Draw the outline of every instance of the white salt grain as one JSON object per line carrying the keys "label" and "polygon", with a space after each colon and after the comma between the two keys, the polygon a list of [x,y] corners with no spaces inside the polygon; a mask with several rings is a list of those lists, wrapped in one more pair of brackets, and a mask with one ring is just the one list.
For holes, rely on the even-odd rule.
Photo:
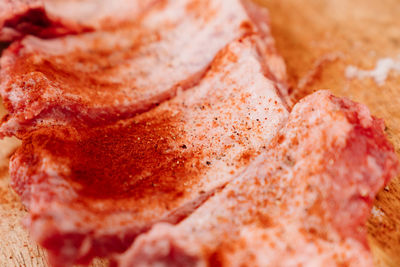
{"label": "white salt grain", "polygon": [[360,69],[355,66],[348,66],[345,71],[346,78],[351,79],[358,78],[356,79],[371,78],[379,85],[383,85],[385,82],[391,70],[395,71],[400,72],[400,58],[397,60],[390,58],[384,58],[379,60],[378,60],[376,65],[374,69],[370,70],[364,70]]}

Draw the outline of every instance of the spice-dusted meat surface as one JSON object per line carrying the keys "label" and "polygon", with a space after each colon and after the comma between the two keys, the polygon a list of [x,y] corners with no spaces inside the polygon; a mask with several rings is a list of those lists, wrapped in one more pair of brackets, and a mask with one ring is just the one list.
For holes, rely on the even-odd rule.
{"label": "spice-dusted meat surface", "polygon": [[10,168],[13,187],[21,196],[30,213],[28,227],[33,237],[48,250],[51,262],[55,264],[90,261],[93,256],[105,256],[125,250],[137,235],[151,226],[154,222],[165,221],[175,223],[191,212],[207,198],[226,184],[268,145],[286,119],[288,113],[278,91],[278,84],[264,75],[265,71],[262,57],[255,47],[259,41],[258,36],[251,36],[233,43],[219,53],[205,76],[197,86],[180,94],[175,98],[148,112],[128,120],[123,120],[113,125],[88,129],[59,126],[44,127],[25,136],[22,146],[11,160]]}
{"label": "spice-dusted meat surface", "polygon": [[[269,32],[265,10],[261,8],[255,9],[250,3],[244,4],[238,0],[231,1],[215,0],[204,1],[188,0],[159,1],[137,24],[108,31],[103,31],[49,40],[43,40],[30,36],[18,42],[13,43],[3,54],[1,61],[1,78],[0,91],[9,114],[3,121],[0,131],[0,135],[20,134],[39,125],[73,123],[92,125],[109,124],[114,121],[134,116],[175,95],[178,90],[184,90],[198,83],[218,51],[231,42],[243,36],[251,34],[259,28],[263,39],[257,45],[259,50],[265,54],[266,73],[273,79],[282,79],[285,67],[281,59],[275,52]],[[255,25],[248,14],[256,20]]]}
{"label": "spice-dusted meat surface", "polygon": [[348,100],[335,97],[326,91],[320,91],[304,99],[297,104],[289,116],[286,126],[281,129],[274,142],[241,174],[187,218],[175,226],[164,223],[155,225],[151,231],[138,238],[131,249],[119,260],[119,266],[306,266],[372,266],[372,259],[367,246],[365,224],[374,198],[379,189],[398,173],[399,166],[396,154],[384,135],[382,121],[372,117],[366,107]]}

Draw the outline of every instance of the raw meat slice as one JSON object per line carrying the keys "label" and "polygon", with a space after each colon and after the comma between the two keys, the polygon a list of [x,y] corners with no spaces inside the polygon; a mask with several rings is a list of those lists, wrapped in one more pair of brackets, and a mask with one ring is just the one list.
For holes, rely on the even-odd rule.
{"label": "raw meat slice", "polygon": [[175,223],[183,218],[244,168],[252,158],[262,151],[286,120],[288,112],[278,93],[277,84],[263,75],[263,65],[255,45],[259,41],[257,36],[251,36],[233,43],[219,53],[200,84],[155,108],[132,119],[120,121],[113,125],[87,129],[68,126],[58,126],[44,127],[23,137],[23,145],[11,160],[10,168],[13,186],[31,213],[27,224],[33,237],[48,250],[51,262],[56,266],[87,262],[94,256],[107,256],[115,252],[122,252],[128,247],[136,236],[149,228],[154,222],[165,221]]}
{"label": "raw meat slice", "polygon": [[[202,1],[192,0],[172,0],[161,2],[148,12],[138,25],[128,25],[115,30],[98,32],[49,40],[43,40],[30,36],[14,44],[5,51],[1,59],[0,91],[9,114],[4,120],[0,128],[0,135],[20,135],[41,125],[70,123],[91,125],[109,124],[117,120],[131,117],[138,113],[145,111],[174,96],[179,89],[185,90],[199,81],[218,51],[234,40],[258,31],[254,25],[246,10],[256,19],[261,37],[257,44],[258,49],[265,54],[263,63],[265,72],[270,79],[279,80],[284,79],[284,63],[274,50],[272,39],[269,32],[265,10],[259,7],[258,11],[247,2],[244,6],[240,0],[231,1],[217,0]],[[281,93],[285,97],[286,88],[280,88]],[[265,20],[260,20],[261,15]]]}
{"label": "raw meat slice", "polygon": [[371,256],[366,243],[366,230],[364,226],[376,194],[399,170],[399,166],[396,154],[384,135],[382,121],[370,116],[368,109],[364,106],[345,99],[335,97],[326,91],[320,91],[306,98],[296,105],[290,115],[286,125],[271,143],[270,148],[256,159],[245,171],[230,183],[219,193],[211,198],[187,218],[175,226],[166,223],[156,224],[150,232],[139,237],[131,248],[119,261],[119,266],[312,266],[372,266]]}
{"label": "raw meat slice", "polygon": [[0,3],[0,41],[11,41],[22,37],[27,34],[32,34],[44,38],[48,38],[77,33],[102,29],[109,29],[121,26],[121,24],[132,24],[158,1],[163,0],[115,0],[111,1],[107,0],[46,0],[2,0]]}

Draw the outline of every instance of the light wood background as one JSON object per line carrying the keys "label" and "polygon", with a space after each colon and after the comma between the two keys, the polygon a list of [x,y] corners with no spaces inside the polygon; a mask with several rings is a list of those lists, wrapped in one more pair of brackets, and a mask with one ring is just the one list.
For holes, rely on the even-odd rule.
{"label": "light wood background", "polygon": [[[400,156],[400,73],[392,72],[384,85],[378,86],[372,79],[348,80],[344,74],[347,66],[354,65],[362,69],[373,69],[378,59],[386,57],[397,58],[400,54],[400,0],[257,0],[268,7],[270,11],[272,28],[279,52],[286,60],[289,79],[294,95],[299,98],[317,89],[329,89],[338,95],[347,97],[366,104],[374,115],[385,119],[389,138]],[[0,141],[0,266],[45,267],[46,262],[44,253],[30,238],[20,223],[26,212],[15,193],[9,188],[7,169],[8,158],[18,145],[18,141],[11,139]],[[371,216],[368,223],[369,239],[377,266],[400,266],[400,178],[395,178],[377,197],[374,209],[380,216]],[[96,261],[93,266],[98,267],[107,266],[106,262]]]}

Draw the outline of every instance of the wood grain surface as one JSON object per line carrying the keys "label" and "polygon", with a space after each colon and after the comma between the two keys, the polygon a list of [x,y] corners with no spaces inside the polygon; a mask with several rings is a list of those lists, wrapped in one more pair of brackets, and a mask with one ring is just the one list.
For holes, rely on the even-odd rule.
{"label": "wood grain surface", "polygon": [[[362,69],[373,69],[378,60],[385,57],[396,58],[400,55],[400,1],[396,0],[274,0],[258,0],[269,8],[273,33],[279,51],[286,61],[289,81],[294,97],[298,99],[318,89],[329,89],[339,96],[346,96],[354,100],[366,104],[374,115],[385,119],[388,136],[400,156],[400,73],[391,72],[386,82],[382,85],[378,85],[371,78],[349,80],[345,76],[345,70],[350,64]],[[15,193],[10,189],[7,166],[9,157],[19,144],[15,139],[0,140],[0,266],[47,267],[45,254],[35,243],[31,241],[21,222],[26,212]],[[400,178],[395,178],[376,198],[375,207],[367,225],[368,227],[370,244],[377,266],[400,266]],[[106,262],[96,261],[92,266],[99,267],[107,266]],[[0,109],[0,113],[4,114],[4,110]]]}

